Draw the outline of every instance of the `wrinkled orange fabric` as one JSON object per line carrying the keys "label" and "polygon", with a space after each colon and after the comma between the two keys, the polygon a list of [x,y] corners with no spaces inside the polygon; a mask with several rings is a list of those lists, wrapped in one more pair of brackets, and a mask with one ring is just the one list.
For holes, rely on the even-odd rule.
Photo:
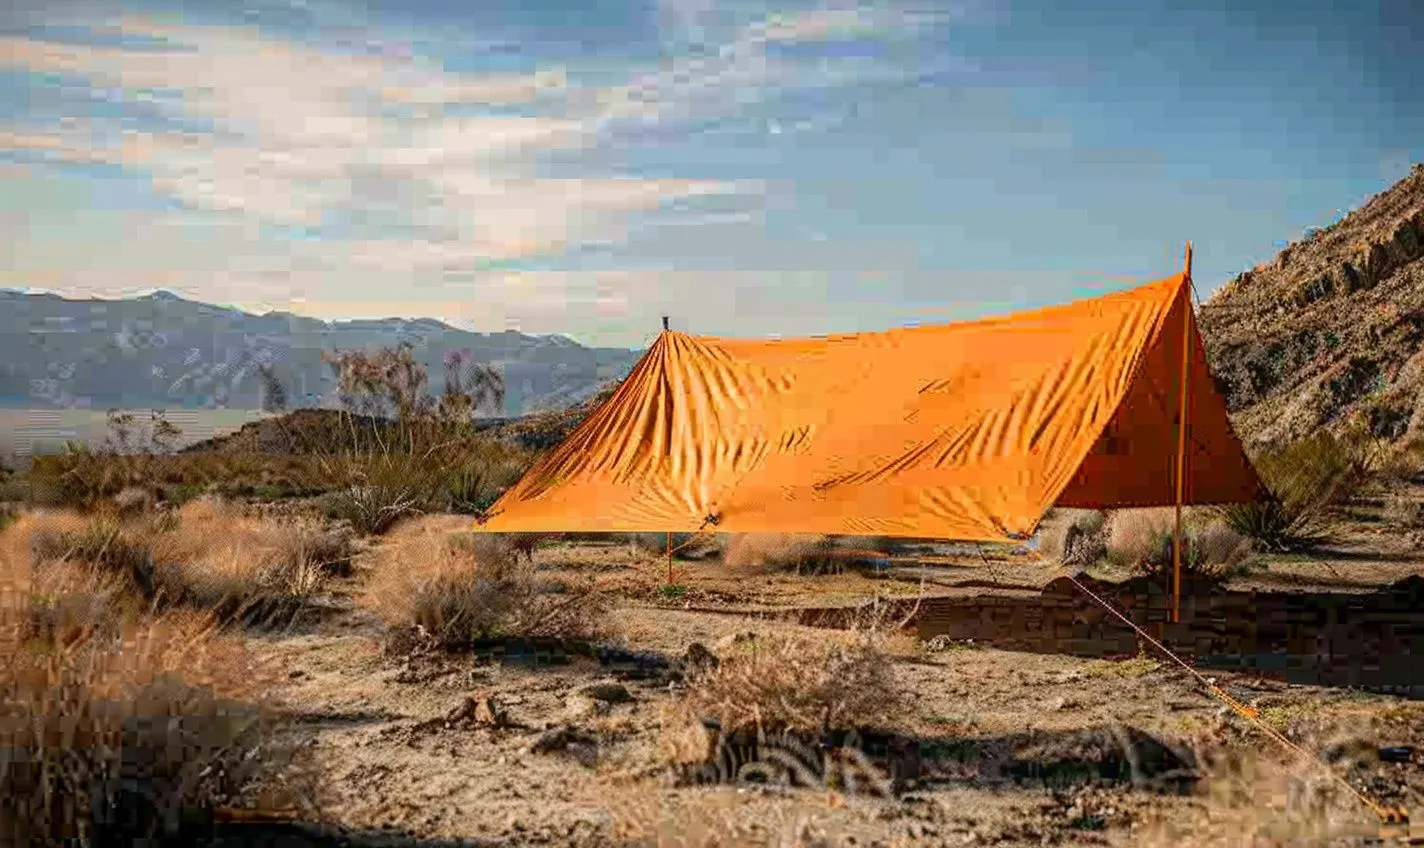
{"label": "wrinkled orange fabric", "polygon": [[[696,531],[713,515],[718,532],[786,532],[999,541],[1030,536],[1049,507],[1170,506],[1173,502],[1183,323],[1191,309],[1189,279],[1178,275],[1139,288],[1064,305],[969,322],[810,338],[753,341],[663,332],[611,398],[499,499],[482,526],[486,531]],[[1260,496],[1260,482],[1230,424],[1223,398],[1214,386],[1193,317],[1184,490],[1186,504],[1243,502]]]}

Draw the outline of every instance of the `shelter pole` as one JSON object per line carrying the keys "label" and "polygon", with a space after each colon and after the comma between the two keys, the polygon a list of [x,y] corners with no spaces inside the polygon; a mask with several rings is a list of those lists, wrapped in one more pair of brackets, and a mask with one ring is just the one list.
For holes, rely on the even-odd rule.
{"label": "shelter pole", "polygon": [[[1173,604],[1171,620],[1174,624],[1179,622],[1180,617],[1182,534],[1185,442],[1188,394],[1187,389],[1192,305],[1189,297],[1183,299],[1183,333],[1179,397],[1178,438],[1175,471],[1175,518],[1173,556]],[[1184,264],[1184,292],[1190,284],[1192,265],[1192,246],[1189,240],[1186,246]]]}
{"label": "shelter pole", "polygon": [[673,554],[671,542],[671,532],[668,530],[666,539],[667,573],[667,585],[672,585],[673,581]]}

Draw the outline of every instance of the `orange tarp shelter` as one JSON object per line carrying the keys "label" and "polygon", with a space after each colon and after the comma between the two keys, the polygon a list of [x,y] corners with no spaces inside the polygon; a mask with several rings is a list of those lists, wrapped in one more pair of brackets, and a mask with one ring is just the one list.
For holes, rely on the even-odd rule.
{"label": "orange tarp shelter", "polygon": [[[663,331],[614,394],[498,500],[482,520],[485,531],[656,531],[783,532],[1000,541],[1030,537],[1049,507],[1116,508],[1246,502],[1261,495],[1261,484],[1228,420],[1226,405],[1211,378],[1193,313],[1189,270],[1156,283],[1069,304],[968,322],[809,338],[746,341]],[[1178,429],[1182,400],[1186,401],[1186,428]]]}

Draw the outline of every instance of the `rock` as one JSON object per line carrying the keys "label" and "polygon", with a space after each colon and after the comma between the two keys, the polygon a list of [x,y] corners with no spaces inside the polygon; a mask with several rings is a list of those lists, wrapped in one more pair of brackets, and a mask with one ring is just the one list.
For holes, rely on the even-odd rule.
{"label": "rock", "polygon": [[719,667],[720,662],[717,656],[710,650],[700,643],[694,642],[686,650],[681,661],[684,671],[691,672],[700,672]]}
{"label": "rock", "polygon": [[545,732],[529,747],[529,754],[546,754],[562,752],[574,748],[596,748],[597,742],[595,738],[582,731],[567,725],[561,725]]}
{"label": "rock", "polygon": [[493,695],[481,697],[467,697],[446,715],[445,724],[447,728],[468,724],[472,724],[479,727],[489,727],[496,728],[505,726],[508,722],[506,712]]}
{"label": "rock", "polygon": [[114,505],[122,515],[133,514],[145,512],[154,508],[155,499],[152,493],[141,487],[130,486],[123,489],[113,496]]}
{"label": "rock", "polygon": [[584,687],[580,690],[580,694],[593,700],[611,703],[625,703],[633,700],[632,695],[624,685],[619,683],[596,683]]}

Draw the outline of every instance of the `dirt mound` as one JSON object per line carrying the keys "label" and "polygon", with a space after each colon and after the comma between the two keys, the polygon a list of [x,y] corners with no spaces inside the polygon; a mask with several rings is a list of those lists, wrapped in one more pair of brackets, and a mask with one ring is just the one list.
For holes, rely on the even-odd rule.
{"label": "dirt mound", "polygon": [[1424,226],[1424,165],[1415,165],[1409,176],[1335,223],[1285,248],[1274,260],[1237,276],[1202,305],[1199,319],[1215,375],[1226,396],[1238,429],[1251,443],[1262,444],[1300,438],[1320,428],[1334,428],[1361,412],[1376,435],[1391,440],[1424,432],[1424,404],[1418,403],[1424,382]]}
{"label": "dirt mound", "polygon": [[[182,449],[181,453],[264,454],[296,454],[334,451],[350,445],[353,431],[365,434],[372,432],[373,428],[395,431],[396,424],[363,415],[351,415],[335,409],[305,408],[245,424],[236,431],[192,444]],[[617,384],[611,384],[593,395],[567,408],[512,418],[485,418],[473,422],[474,430],[528,449],[543,450],[558,444],[601,403],[611,396]]]}
{"label": "dirt mound", "polygon": [[[376,429],[382,430],[388,438],[398,434],[395,422],[362,415],[353,415],[334,409],[304,408],[244,424],[239,430],[186,446],[179,453],[254,454],[299,454],[337,451],[350,448],[355,432],[366,438]],[[497,433],[518,419],[489,418],[476,421],[473,426],[475,431]]]}

